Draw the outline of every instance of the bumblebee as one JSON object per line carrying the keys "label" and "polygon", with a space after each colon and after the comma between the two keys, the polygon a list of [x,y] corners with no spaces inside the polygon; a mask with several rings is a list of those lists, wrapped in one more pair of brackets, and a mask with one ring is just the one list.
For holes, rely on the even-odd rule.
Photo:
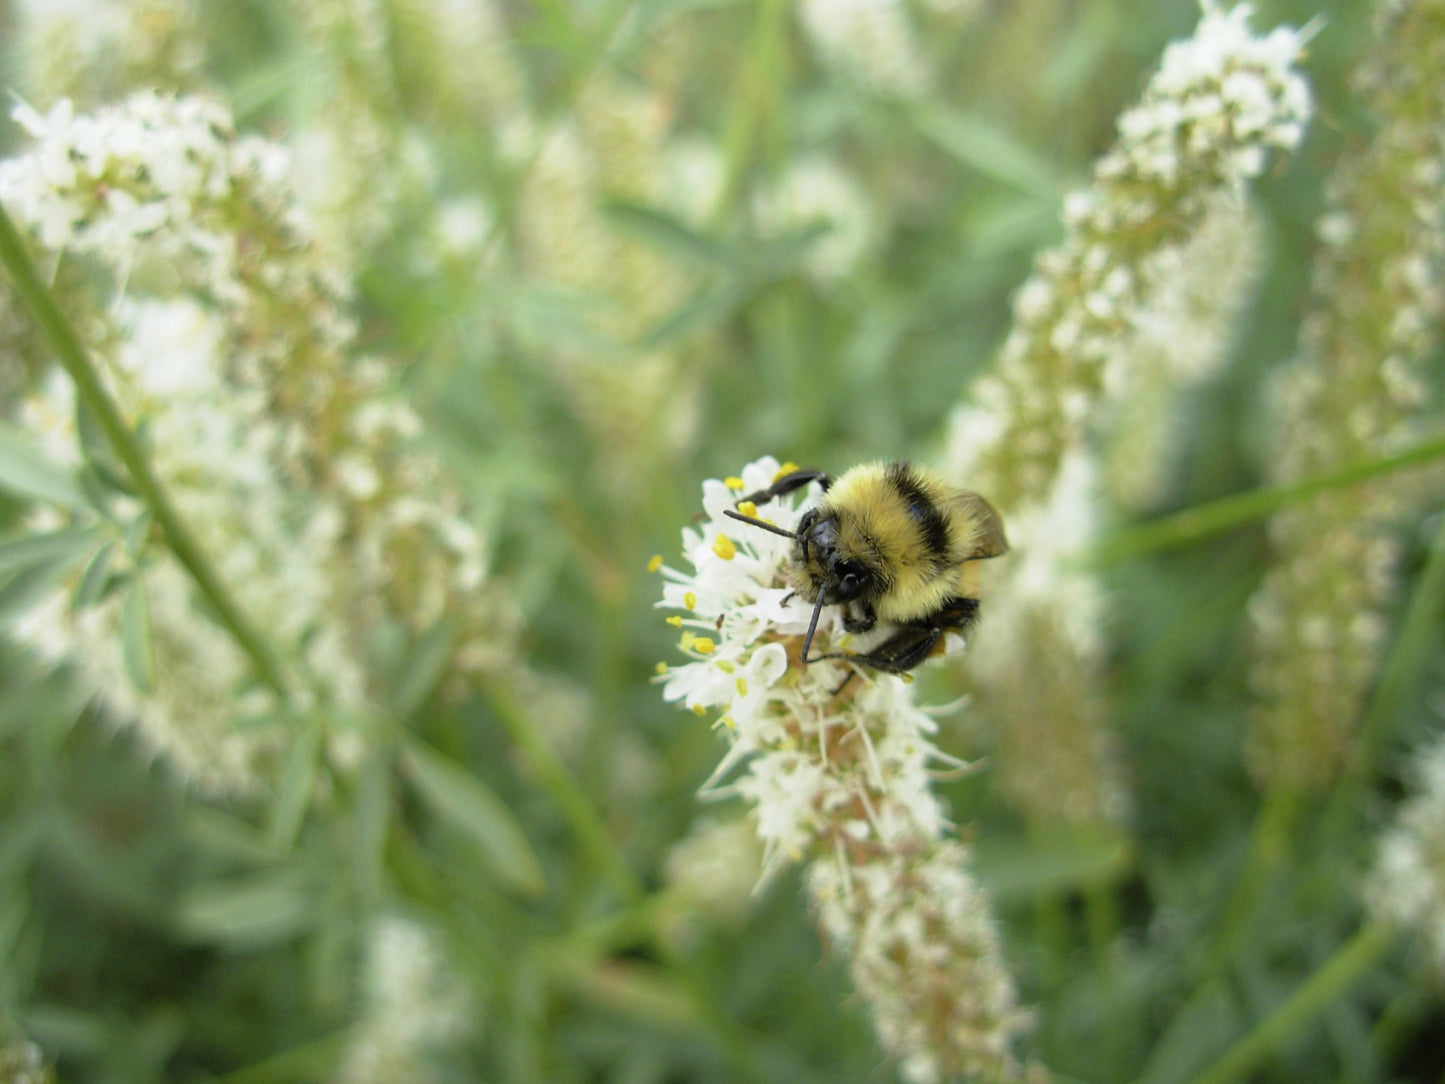
{"label": "bumblebee", "polygon": [[[789,575],[795,594],[814,605],[801,653],[805,664],[833,657],[889,673],[904,674],[924,662],[947,631],[965,632],[978,618],[976,561],[1003,555],[1008,549],[1000,516],[981,495],[957,488],[935,474],[903,462],[866,464],[850,469],[835,480],[818,470],[797,470],[778,477],[770,487],[740,499],[737,503],[763,504],[817,481],[824,491],[820,505],[805,512],[793,532],[737,511],[726,510],[730,517],[793,539]],[[854,634],[870,631],[881,621],[896,630],[871,650],[808,656],[820,614],[824,605],[843,605],[843,627]]]}

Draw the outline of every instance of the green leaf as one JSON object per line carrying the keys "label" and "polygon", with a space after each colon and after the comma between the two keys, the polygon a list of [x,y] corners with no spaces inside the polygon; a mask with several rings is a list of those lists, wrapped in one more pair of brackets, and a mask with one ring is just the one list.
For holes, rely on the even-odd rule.
{"label": "green leaf", "polygon": [[1012,136],[1007,130],[977,115],[954,112],[943,107],[925,106],[913,113],[914,123],[921,133],[961,163],[1001,182],[1057,204],[1061,196],[1061,184],[1050,161]]}
{"label": "green leaf", "polygon": [[129,677],[138,690],[149,694],[155,687],[156,667],[151,625],[151,614],[148,595],[143,576],[136,574],[131,580],[122,607],[121,633],[124,663]]}
{"label": "green leaf", "polygon": [[[62,579],[82,558],[99,537],[98,528],[77,528],[53,533],[57,535],[74,535],[69,539],[47,536],[28,536],[51,539],[31,545],[23,537],[6,544],[17,547],[10,555],[12,574],[0,590],[0,620],[27,612],[55,590]],[[80,535],[86,536],[82,545]]]}
{"label": "green leaf", "polygon": [[393,709],[399,718],[409,718],[420,708],[436,687],[451,660],[456,638],[455,622],[443,616],[416,644],[406,659],[393,700]]}
{"label": "green leaf", "polygon": [[373,900],[380,893],[385,845],[392,808],[393,757],[391,748],[372,748],[363,765],[356,793],[354,871],[358,887],[364,899]]}
{"label": "green leaf", "polygon": [[995,897],[1024,896],[1074,890],[1096,884],[1107,884],[1117,879],[1129,866],[1133,850],[1127,836],[1102,829],[1092,831],[1062,830],[1051,834],[1018,838],[989,837],[978,841],[974,849],[974,865],[980,877]]}
{"label": "green leaf", "polygon": [[49,532],[20,534],[0,541],[0,576],[27,571],[34,568],[58,565],[62,569],[67,569],[93,551],[99,538],[99,530],[93,525],[78,527],[68,527]]}
{"label": "green leaf", "polygon": [[512,889],[530,896],[541,894],[545,885],[540,863],[512,813],[494,793],[472,775],[418,739],[408,738],[404,750],[404,764],[419,795],[433,813],[462,831],[477,845],[485,860]]}
{"label": "green leaf", "polygon": [[89,502],[79,482],[76,472],[52,462],[28,433],[10,423],[0,422],[0,488],[24,499],[47,501],[65,507],[76,509],[88,507]]}
{"label": "green leaf", "polygon": [[270,843],[278,850],[289,850],[294,844],[314,791],[317,771],[325,728],[325,721],[319,713],[313,713],[302,725],[288,752],[276,800],[273,806],[269,832]]}
{"label": "green leaf", "polygon": [[321,921],[315,894],[308,878],[298,870],[282,869],[211,882],[195,887],[181,895],[175,910],[175,919],[182,934],[194,940],[247,949],[279,944],[292,940]]}
{"label": "green leaf", "polygon": [[88,608],[96,604],[104,597],[113,581],[112,572],[112,562],[118,543],[114,539],[100,548],[88,564],[81,577],[80,581],[72,595],[71,608],[76,611]]}
{"label": "green leaf", "polygon": [[686,261],[712,264],[735,265],[738,261],[736,248],[720,239],[703,234],[675,216],[656,208],[624,200],[612,200],[604,203],[601,209],[603,215],[610,223],[659,250],[662,254]]}

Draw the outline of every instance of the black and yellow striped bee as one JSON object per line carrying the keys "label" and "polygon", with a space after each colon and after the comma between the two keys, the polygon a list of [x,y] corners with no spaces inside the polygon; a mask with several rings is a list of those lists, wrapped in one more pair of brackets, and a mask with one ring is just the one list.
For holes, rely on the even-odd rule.
{"label": "black and yellow striped bee", "polygon": [[[804,663],[835,657],[889,673],[907,673],[927,659],[947,631],[966,631],[977,618],[979,607],[977,561],[1005,554],[1008,548],[1000,516],[983,497],[950,484],[938,475],[903,462],[865,464],[850,469],[834,481],[819,470],[797,470],[778,477],[770,487],[742,498],[738,503],[763,504],[815,481],[825,490],[820,505],[805,512],[793,532],[740,512],[728,510],[731,517],[794,539],[788,575],[797,595],[814,605],[802,652]],[[865,633],[881,622],[896,628],[890,636],[865,653],[837,653],[808,658],[812,640],[823,605],[843,605],[843,625],[849,632]]]}

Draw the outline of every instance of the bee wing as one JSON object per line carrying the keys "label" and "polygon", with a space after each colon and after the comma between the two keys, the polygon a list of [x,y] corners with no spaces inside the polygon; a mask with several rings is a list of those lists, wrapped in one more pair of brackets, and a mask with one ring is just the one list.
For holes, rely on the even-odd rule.
{"label": "bee wing", "polygon": [[1009,548],[1001,517],[985,498],[973,492],[964,491],[958,496],[963,513],[974,525],[974,540],[967,559],[982,559],[1003,555]]}

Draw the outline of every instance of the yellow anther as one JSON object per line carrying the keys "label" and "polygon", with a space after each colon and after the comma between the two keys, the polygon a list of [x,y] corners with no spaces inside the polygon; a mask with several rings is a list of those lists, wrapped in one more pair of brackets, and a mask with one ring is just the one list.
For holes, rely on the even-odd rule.
{"label": "yellow anther", "polygon": [[647,570],[650,572],[656,572],[663,566],[663,557],[659,554],[654,554],[649,560],[647,564]]}
{"label": "yellow anther", "polygon": [[680,646],[683,650],[687,650],[691,649],[696,639],[696,635],[689,630],[685,630],[680,639]]}
{"label": "yellow anther", "polygon": [[730,660],[724,659],[718,659],[715,664],[722,671],[730,674],[735,672],[736,667]]}
{"label": "yellow anther", "polygon": [[724,484],[729,488],[735,490],[741,490],[746,487],[742,478],[735,476],[730,476],[724,479]]}
{"label": "yellow anther", "polygon": [[744,677],[740,676],[735,679],[735,685],[740,696],[746,697],[748,690],[747,680]]}
{"label": "yellow anther", "polygon": [[668,665],[664,661],[659,661],[655,667],[655,673],[660,676],[665,675],[668,671]]}
{"label": "yellow anther", "polygon": [[706,655],[711,653],[716,650],[716,645],[715,641],[708,637],[694,637],[690,645],[692,649],[700,654]]}
{"label": "yellow anther", "polygon": [[665,622],[677,628],[682,628],[683,619],[679,614],[667,617]]}
{"label": "yellow anther", "polygon": [[736,554],[736,546],[728,536],[719,534],[712,545],[712,550],[723,560],[732,560]]}
{"label": "yellow anther", "polygon": [[773,477],[773,481],[775,482],[787,475],[797,472],[800,468],[797,464],[790,461],[782,465]]}
{"label": "yellow anther", "polygon": [[752,518],[757,518],[758,514],[756,505],[753,502],[744,500],[738,503],[736,510],[743,515]]}
{"label": "yellow anther", "polygon": [[736,729],[736,722],[731,715],[725,714],[718,719],[718,724],[729,730]]}
{"label": "yellow anther", "polygon": [[702,704],[694,704],[691,709],[697,716],[702,717],[706,715],[707,710]]}
{"label": "yellow anther", "polygon": [[686,609],[690,611],[696,609],[697,599],[695,593],[691,592],[685,593],[683,601]]}

